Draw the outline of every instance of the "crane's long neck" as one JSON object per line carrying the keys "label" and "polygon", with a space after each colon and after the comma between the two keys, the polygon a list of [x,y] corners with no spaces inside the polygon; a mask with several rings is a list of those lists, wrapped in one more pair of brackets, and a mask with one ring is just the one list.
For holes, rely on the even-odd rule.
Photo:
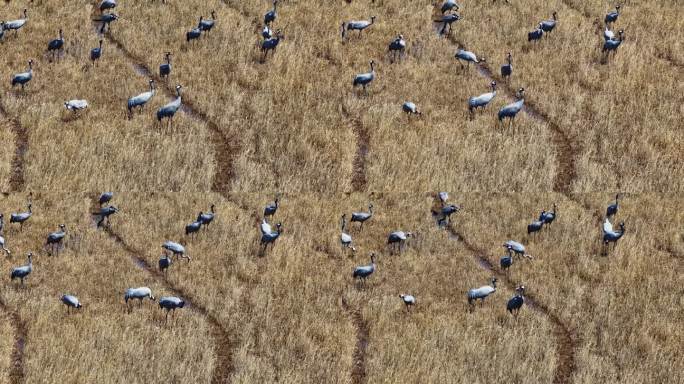
{"label": "crane's long neck", "polygon": [[371,206],[373,205],[369,206],[369,212],[372,216],[373,212],[373,206]]}

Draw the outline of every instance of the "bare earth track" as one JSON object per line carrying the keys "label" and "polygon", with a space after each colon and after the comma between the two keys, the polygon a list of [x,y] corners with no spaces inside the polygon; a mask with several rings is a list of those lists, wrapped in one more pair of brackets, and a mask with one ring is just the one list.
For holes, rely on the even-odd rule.
{"label": "bare earth track", "polygon": [[343,118],[349,122],[352,131],[356,138],[356,150],[352,165],[352,175],[351,184],[353,192],[359,192],[367,190],[367,182],[366,169],[367,157],[370,145],[370,135],[360,118],[354,115],[343,104],[342,109]]}
{"label": "bare earth track", "polygon": [[26,324],[20,317],[17,312],[10,311],[4,301],[0,298],[0,311],[5,312],[8,316],[15,330],[14,348],[11,357],[11,364],[9,376],[11,383],[16,384],[25,383],[24,370],[24,350],[28,332],[27,329]]}
{"label": "bare earth track", "polygon": [[368,324],[364,319],[360,310],[358,309],[352,309],[343,296],[341,300],[341,305],[345,312],[347,312],[356,330],[356,346],[353,355],[353,367],[351,375],[352,383],[357,384],[361,384],[367,382],[366,369],[366,363],[367,347],[370,337],[370,333]]}
{"label": "bare earth track", "polygon": [[[526,294],[525,297],[527,305],[532,309],[547,318],[553,326],[556,340],[556,347],[557,363],[554,374],[553,381],[554,384],[568,384],[573,382],[573,375],[576,368],[576,358],[575,353],[577,336],[575,332],[556,315],[543,303],[536,299],[530,294]],[[497,276],[500,281],[504,281],[507,286],[511,289],[515,289],[519,284],[513,281],[505,274],[493,266],[486,254],[486,252],[470,242],[450,225],[447,228],[451,238],[460,240],[468,251],[471,252],[475,260],[480,267]]]}
{"label": "bare earth track", "polygon": [[212,378],[212,384],[224,383],[228,383],[235,369],[234,364],[232,351],[234,346],[233,339],[214,316],[204,307],[197,302],[190,293],[174,286],[166,280],[162,273],[151,266],[145,259],[138,255],[142,254],[124,241],[124,239],[109,227],[105,225],[104,229],[105,233],[127,253],[128,253],[133,263],[155,278],[161,284],[176,295],[185,299],[189,308],[205,318],[207,322],[210,326],[215,348],[216,364]]}
{"label": "bare earth track", "polygon": [[11,167],[11,173],[9,181],[9,186],[10,192],[18,192],[23,190],[24,186],[25,153],[28,151],[28,130],[15,118],[11,118],[0,102],[0,118],[7,120],[10,124],[15,137],[15,152]]}

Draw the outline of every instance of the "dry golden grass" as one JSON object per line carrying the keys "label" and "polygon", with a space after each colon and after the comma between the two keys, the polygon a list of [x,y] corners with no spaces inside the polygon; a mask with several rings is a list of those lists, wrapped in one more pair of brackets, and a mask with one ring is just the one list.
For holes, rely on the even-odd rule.
{"label": "dry golden grass", "polygon": [[[96,2],[41,0],[30,5],[30,21],[16,39],[10,32],[4,38],[0,127],[0,191],[20,191],[0,197],[10,257],[1,257],[0,361],[0,382],[135,382],[354,382],[677,383],[682,381],[684,222],[682,158],[682,10],[675,1],[628,2],[614,29],[625,28],[627,40],[606,64],[600,54],[603,15],[614,5],[603,1],[466,2],[451,39],[438,39],[433,26],[434,4],[393,0],[342,2],[281,0],[276,26],[286,35],[277,52],[262,64],[257,46],[261,20],[270,3],[264,0],[120,2],[99,66],[92,68],[86,58],[99,39],[90,20],[96,14]],[[507,51],[513,52],[514,77],[482,115],[468,121],[467,98],[487,91],[490,79],[476,68],[462,69],[453,57],[458,42],[485,58],[496,79]],[[147,75],[134,67],[139,63],[155,74],[165,51],[173,51],[173,73],[141,115],[125,119],[125,99],[147,89]],[[126,287],[149,285],[157,297],[178,294],[192,303],[167,324],[156,302],[125,312],[122,295]],[[625,220],[627,233],[607,256],[601,254],[601,218],[616,190],[627,192],[614,223]],[[284,195],[275,220],[283,222],[284,234],[264,256],[259,253],[261,211],[277,190]],[[365,209],[371,200],[377,213],[363,231],[349,230],[359,251],[353,255],[340,249],[339,215]],[[496,126],[496,110],[513,99],[508,89],[526,88],[526,103],[541,115],[519,114],[514,131]],[[497,267],[507,239],[522,240],[535,260],[516,263],[507,277],[483,267],[478,255]],[[438,228],[430,214],[434,190],[448,190],[463,207],[448,230]],[[93,199],[101,190],[117,190],[114,204],[121,208],[106,232],[92,222]],[[182,84],[186,110],[176,116],[172,130],[157,125],[153,112],[167,101],[174,84]],[[183,242],[194,260],[174,264],[165,278],[154,271],[165,239]],[[497,292],[482,307],[469,314],[464,292],[488,282],[493,273],[501,279]],[[559,208],[559,219],[535,238],[524,237],[526,224],[555,202]],[[525,42],[526,33],[557,9],[561,21],[551,36],[533,46]],[[183,236],[183,227],[214,202],[218,218],[194,240]],[[185,32],[213,9],[219,18],[214,31],[191,44],[184,43]],[[517,322],[505,310],[505,304],[520,282],[537,305],[525,306]],[[70,230],[64,252],[48,257],[41,244],[61,222]],[[339,39],[340,21],[379,17],[361,38]],[[376,61],[378,75],[367,96],[350,88],[354,74],[367,71],[370,58]],[[400,229],[417,233],[401,255],[390,255],[385,244],[387,233]],[[12,171],[17,137],[11,118],[29,133],[20,179]],[[26,288],[7,280],[10,268],[23,264],[30,250],[37,254]],[[35,59],[35,76],[25,92],[10,89],[7,78],[25,69],[28,58]],[[22,233],[8,223],[10,212],[24,211],[28,191],[33,191],[34,215]],[[364,284],[353,283],[350,272],[378,252],[378,272]],[[62,27],[67,40],[64,58],[52,64],[43,52]],[[408,41],[407,57],[394,64],[386,54],[387,44],[400,32]],[[78,295],[85,307],[70,315],[58,299],[66,291]],[[87,98],[90,110],[76,117],[64,110],[64,100]],[[15,19],[28,2],[13,1],[0,7],[0,20]],[[409,121],[399,107],[412,99],[425,114]],[[419,303],[409,316],[397,295],[415,293]],[[18,368],[13,368],[17,336],[26,342]]]}

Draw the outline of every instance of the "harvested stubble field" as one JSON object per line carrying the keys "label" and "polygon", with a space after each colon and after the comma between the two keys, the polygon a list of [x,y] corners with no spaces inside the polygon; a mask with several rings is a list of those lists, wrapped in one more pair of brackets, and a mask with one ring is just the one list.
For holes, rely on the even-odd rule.
{"label": "harvested stubble field", "polygon": [[[0,257],[0,383],[312,382],[597,383],[684,383],[684,285],[683,107],[684,103],[683,8],[675,1],[626,1],[614,30],[625,29],[625,41],[607,61],[601,56],[603,17],[615,4],[595,0],[463,2],[452,35],[440,39],[432,22],[441,3],[393,0],[280,0],[274,27],[285,35],[274,55],[262,62],[258,46],[267,0],[120,1],[114,10],[120,17],[102,37],[97,34],[98,1],[12,0],[0,6],[0,20],[14,20],[28,7],[29,19],[16,38],[11,30],[0,41],[2,56],[0,106],[0,189],[0,212],[6,216],[1,234],[12,254]],[[129,312],[122,299],[126,287],[149,286],[156,297],[181,296],[188,304],[167,321],[156,302],[135,303]],[[282,236],[263,253],[259,244],[263,207],[279,192],[281,205],[271,223],[282,222]],[[604,215],[616,192],[622,193],[614,227],[624,220],[626,233],[606,254],[601,243]],[[355,222],[349,229],[357,252],[340,247],[340,216],[365,209],[372,201],[375,215],[359,230]],[[496,126],[496,113],[522,86],[526,91],[525,106],[512,128]],[[193,261],[175,261],[165,275],[156,269],[163,241],[181,241]],[[121,209],[108,226],[98,228],[93,218],[98,194],[106,189],[116,191],[112,203]],[[443,227],[431,216],[438,190],[447,190],[462,209]],[[534,259],[516,261],[508,273],[498,268],[504,241],[520,240]],[[156,122],[154,112],[173,98],[175,85],[182,84],[183,107],[169,127]],[[146,90],[149,78],[157,81],[157,93],[142,113],[126,118],[126,99]],[[486,111],[469,120],[467,98],[486,92],[492,79],[499,83],[498,93]],[[556,30],[536,44],[526,42],[526,33],[555,10],[560,15]],[[486,284],[497,276],[497,291],[473,311],[467,304],[466,290]],[[184,236],[184,226],[215,203],[217,218],[194,238]],[[526,225],[555,202],[558,218],[536,235],[526,235]],[[215,9],[216,27],[196,41],[185,43],[185,32]],[[378,74],[366,94],[351,87],[352,76],[365,71],[373,58]],[[506,312],[506,303],[520,283],[526,286],[526,303],[517,319]],[[68,230],[61,253],[50,256],[43,243],[63,222]],[[340,22],[378,17],[359,38],[356,31],[340,40]],[[34,269],[23,287],[8,276],[32,250]],[[34,59],[34,77],[24,91],[9,86],[10,75],[25,71],[28,59]],[[385,242],[394,229],[414,232],[401,253],[391,253]],[[352,269],[368,263],[371,251],[377,254],[377,270],[365,283],[352,280]],[[487,59],[462,70],[453,55],[459,45]],[[393,63],[386,46],[400,32],[408,40],[405,57]],[[52,61],[44,49],[62,28],[66,46],[59,60]],[[9,222],[10,212],[23,212],[30,197],[33,214],[22,230]],[[170,81],[156,76],[165,51],[173,52]],[[76,115],[65,110],[63,102],[72,99],[88,99],[89,109]],[[507,52],[512,52],[514,73],[508,84],[498,74]],[[66,292],[78,296],[84,308],[69,312],[58,298]],[[400,111],[403,101],[414,100],[424,115],[409,118]],[[87,55],[103,38],[103,57],[92,67]],[[407,314],[400,293],[414,294],[418,304]]]}

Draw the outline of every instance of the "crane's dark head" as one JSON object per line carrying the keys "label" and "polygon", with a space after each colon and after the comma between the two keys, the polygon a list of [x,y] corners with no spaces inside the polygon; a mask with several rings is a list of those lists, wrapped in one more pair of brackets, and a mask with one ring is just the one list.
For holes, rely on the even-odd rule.
{"label": "crane's dark head", "polygon": [[276,227],[279,233],[282,232],[282,223],[280,222],[276,224]]}
{"label": "crane's dark head", "polygon": [[28,252],[27,256],[29,261],[31,261],[32,257],[33,257],[33,253],[32,252]]}
{"label": "crane's dark head", "polygon": [[499,280],[495,277],[492,277],[491,281],[493,286],[495,286],[498,281]]}
{"label": "crane's dark head", "polygon": [[522,86],[518,91],[518,92],[521,98],[522,97],[524,96],[525,89]]}
{"label": "crane's dark head", "polygon": [[523,294],[525,290],[525,286],[523,285],[521,285],[516,288],[516,292],[521,293],[519,294]]}
{"label": "crane's dark head", "polygon": [[497,85],[498,84],[494,81],[492,81],[490,85],[491,85],[492,89],[495,90]]}
{"label": "crane's dark head", "polygon": [[369,203],[369,209],[372,209],[374,206],[372,203]]}
{"label": "crane's dark head", "polygon": [[403,40],[404,38],[402,34],[399,34],[398,37],[398,39]]}
{"label": "crane's dark head", "polygon": [[415,235],[411,232],[407,232],[406,235],[407,239],[408,237],[412,237]]}
{"label": "crane's dark head", "polygon": [[557,13],[555,10],[552,14],[554,20],[557,20]]}
{"label": "crane's dark head", "polygon": [[65,228],[65,224],[60,224],[59,227],[60,229],[64,230]]}
{"label": "crane's dark head", "polygon": [[376,256],[375,252],[371,252],[370,256],[372,264],[373,263],[377,262],[376,261]]}
{"label": "crane's dark head", "polygon": [[27,9],[24,9],[23,12],[24,17],[27,18]]}
{"label": "crane's dark head", "polygon": [[618,33],[620,37],[621,38],[622,38],[624,34],[624,29],[623,31],[622,29],[618,31]]}
{"label": "crane's dark head", "polygon": [[619,5],[616,5],[615,9],[616,7],[616,10],[619,10],[621,7],[621,5],[617,4]]}
{"label": "crane's dark head", "polygon": [[177,85],[176,88],[177,91],[180,91],[182,87],[181,85]]}
{"label": "crane's dark head", "polygon": [[508,59],[511,59],[512,58],[512,54],[513,53],[509,52],[507,54]]}
{"label": "crane's dark head", "polygon": [[29,67],[32,68],[33,61],[31,58],[28,62]]}
{"label": "crane's dark head", "polygon": [[620,226],[622,232],[623,230],[623,233],[625,229],[625,225],[624,221],[622,221],[619,226]]}
{"label": "crane's dark head", "polygon": [[216,19],[216,15],[215,10],[212,10],[211,13],[212,19]]}
{"label": "crane's dark head", "polygon": [[376,16],[371,16],[370,19],[373,24],[374,20],[375,22]]}

